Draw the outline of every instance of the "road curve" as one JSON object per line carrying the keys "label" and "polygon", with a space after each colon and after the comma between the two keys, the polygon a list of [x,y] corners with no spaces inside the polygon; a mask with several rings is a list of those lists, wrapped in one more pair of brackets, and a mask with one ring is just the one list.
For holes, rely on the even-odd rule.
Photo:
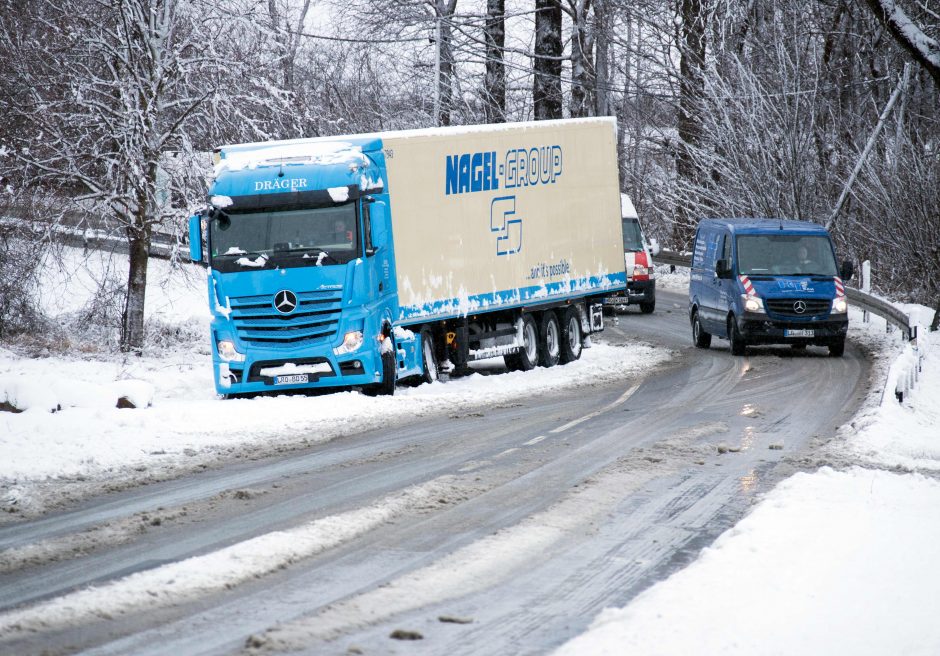
{"label": "road curve", "polygon": [[[51,653],[138,654],[279,653],[343,654],[354,647],[362,653],[544,654],[585,629],[603,607],[622,605],[650,585],[685,565],[745,513],[755,497],[800,467],[815,465],[814,446],[853,414],[868,384],[868,363],[850,344],[843,358],[828,358],[824,349],[754,349],[744,358],[731,357],[725,341],[715,340],[710,350],[692,349],[684,297],[660,291],[656,314],[624,313],[609,326],[604,338],[613,343],[650,342],[674,349],[674,361],[640,380],[587,388],[346,437],[289,457],[251,462],[90,500],[71,510],[0,530],[0,555],[23,552],[41,539],[67,545],[72,535],[99,535],[79,542],[82,555],[36,556],[0,572],[0,610],[23,609],[81,588],[215,551],[242,541],[354,510],[427,481],[447,481],[443,492],[429,505],[412,509],[355,537],[258,579],[183,601],[86,621],[11,631],[0,637],[0,653]],[[389,637],[397,630],[400,637],[422,638],[405,643]]]}

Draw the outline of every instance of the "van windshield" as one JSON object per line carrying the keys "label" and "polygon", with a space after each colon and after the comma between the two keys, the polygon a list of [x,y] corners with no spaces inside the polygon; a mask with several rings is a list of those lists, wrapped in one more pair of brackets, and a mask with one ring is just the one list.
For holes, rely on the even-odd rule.
{"label": "van windshield", "polygon": [[830,277],[839,275],[830,242],[827,236],[814,235],[762,234],[760,235],[738,235],[737,243],[738,272],[743,275],[806,275]]}
{"label": "van windshield", "polygon": [[359,256],[359,247],[356,204],[353,202],[338,206],[289,210],[216,213],[209,225],[209,241],[212,267],[221,272],[248,270],[254,268],[285,268],[315,265],[320,266],[344,264]]}
{"label": "van windshield", "polygon": [[639,251],[643,250],[643,239],[638,219],[632,218],[622,218],[622,227],[624,247],[624,251]]}

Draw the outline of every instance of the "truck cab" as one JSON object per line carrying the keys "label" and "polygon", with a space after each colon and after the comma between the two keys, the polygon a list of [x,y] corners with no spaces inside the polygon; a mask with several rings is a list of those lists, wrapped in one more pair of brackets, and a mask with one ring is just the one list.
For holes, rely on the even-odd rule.
{"label": "truck cab", "polygon": [[629,305],[638,305],[642,313],[649,314],[655,311],[655,275],[652,257],[659,254],[660,248],[657,240],[647,240],[635,208],[629,195],[621,193],[621,219],[624,253],[624,261],[627,280],[627,289],[606,297],[604,306],[618,310],[623,310]]}
{"label": "truck cab", "polygon": [[700,222],[694,243],[689,292],[690,314],[694,345],[700,348],[709,348],[713,336],[729,340],[732,354],[743,355],[749,345],[770,344],[788,344],[799,350],[810,345],[827,346],[831,356],[843,355],[848,322],[844,280],[851,278],[853,271],[851,261],[837,267],[835,252],[828,232],[821,226],[804,221],[707,219]]}
{"label": "truck cab", "polygon": [[384,378],[380,349],[360,347],[390,334],[396,308],[394,266],[388,224],[381,151],[365,143],[336,142],[314,150],[307,146],[294,152],[288,147],[232,147],[218,152],[209,208],[190,222],[192,257],[208,264],[214,377],[217,392],[224,396],[284,389],[329,386],[370,386]]}

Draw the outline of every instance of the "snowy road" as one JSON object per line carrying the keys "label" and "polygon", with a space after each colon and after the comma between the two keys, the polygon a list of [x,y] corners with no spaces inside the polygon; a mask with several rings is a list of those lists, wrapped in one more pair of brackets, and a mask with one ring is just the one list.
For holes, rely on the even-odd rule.
{"label": "snowy road", "polygon": [[[208,653],[301,651],[341,655],[354,646],[364,653],[470,654],[545,653],[583,631],[603,607],[624,604],[639,592],[690,562],[702,548],[739,519],[756,496],[804,465],[816,467],[815,438],[826,439],[853,413],[868,385],[868,364],[854,347],[841,359],[827,358],[824,350],[756,349],[746,358],[732,358],[721,339],[708,351],[691,349],[685,300],[662,291],[655,315],[625,314],[607,331],[607,341],[627,343],[637,338],[675,349],[678,357],[649,376],[422,419],[410,424],[341,437],[286,458],[251,461],[90,500],[75,509],[30,522],[0,527],[0,610],[18,609],[0,616],[0,652]],[[395,631],[423,639],[405,643],[388,637]],[[72,592],[113,580],[115,585]]]}

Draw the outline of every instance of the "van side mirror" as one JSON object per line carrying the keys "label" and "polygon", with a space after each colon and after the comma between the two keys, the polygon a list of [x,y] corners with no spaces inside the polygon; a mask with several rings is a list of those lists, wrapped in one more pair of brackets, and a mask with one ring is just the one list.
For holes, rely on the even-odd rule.
{"label": "van side mirror", "polygon": [[193,262],[198,263],[203,261],[202,245],[201,216],[197,214],[189,217],[189,240],[190,258]]}
{"label": "van side mirror", "polygon": [[854,273],[854,263],[850,260],[844,260],[841,265],[840,272],[841,278],[845,281],[849,280],[853,277]]}
{"label": "van side mirror", "polygon": [[715,270],[717,277],[722,278],[731,278],[731,265],[729,260],[725,259],[719,259],[716,263]]}
{"label": "van side mirror", "polygon": [[370,215],[372,235],[372,242],[373,248],[377,251],[389,243],[389,234],[390,230],[387,206],[383,201],[375,201],[370,208]]}
{"label": "van side mirror", "polygon": [[654,257],[659,255],[661,251],[660,244],[656,238],[652,238],[648,241],[650,242],[650,247],[651,253]]}

